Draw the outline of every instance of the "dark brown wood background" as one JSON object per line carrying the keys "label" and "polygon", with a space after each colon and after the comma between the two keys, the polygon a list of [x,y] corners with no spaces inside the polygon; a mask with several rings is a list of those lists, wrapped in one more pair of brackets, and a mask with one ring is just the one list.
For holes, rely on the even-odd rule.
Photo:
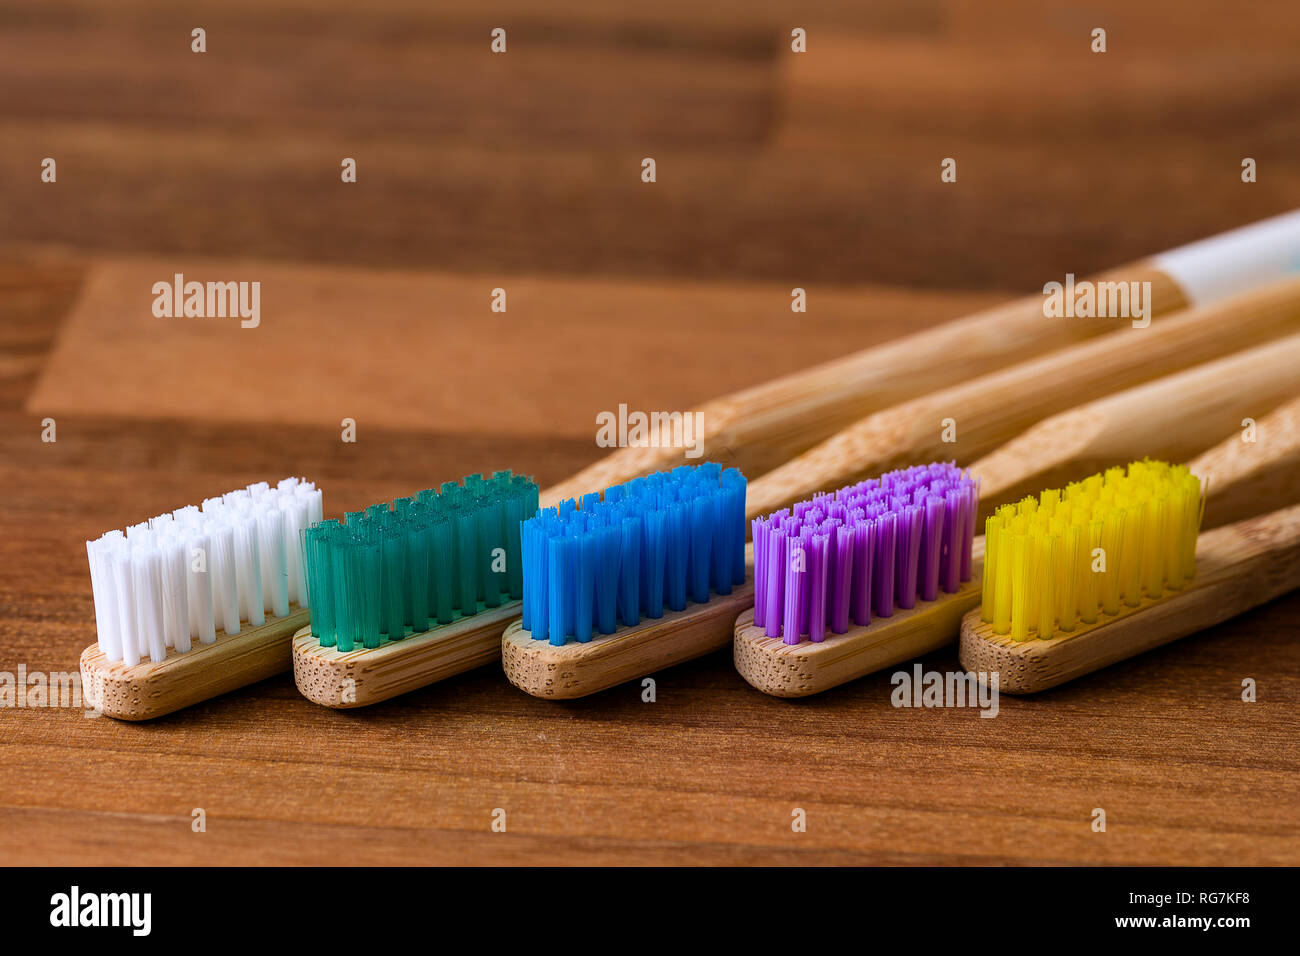
{"label": "dark brown wood background", "polygon": [[[482,469],[511,466],[551,483],[595,459],[590,410],[629,400],[676,407],[1028,291],[1065,272],[1086,273],[1300,205],[1300,14],[1291,0],[1067,3],[961,0],[667,0],[634,6],[586,0],[452,4],[404,0],[235,0],[179,6],[155,0],[0,2],[0,671],[71,671],[94,632],[84,539],[248,481],[302,473],[321,482],[332,514]],[[356,714],[328,712],[299,698],[288,675],[147,725],[125,725],[64,709],[0,709],[0,863],[552,863],[961,862],[1300,863],[1300,652],[1296,596],[1034,700],[1003,699],[1001,714],[891,708],[887,673],[803,702],[769,700],[741,681],[724,653],[658,674],[658,702],[644,705],[634,684],[566,705],[527,698],[490,667]],[[391,281],[407,291],[373,335],[366,308],[322,296],[293,303],[319,316],[305,362],[283,347],[282,376],[259,352],[259,332],[147,323],[150,297],[131,277],[190,269],[232,280],[294,272],[300,290]],[[446,321],[446,307],[497,286],[523,289],[517,328]],[[341,445],[331,398],[339,379],[343,401],[369,401],[357,445]],[[793,285],[809,289],[809,315],[788,312]],[[339,183],[341,157],[358,158],[359,183]],[[506,27],[510,52],[490,55],[488,32]],[[808,29],[808,54],[789,53],[791,27]],[[1108,29],[1109,53],[1088,52],[1092,27]],[[658,183],[639,182],[641,157],[657,158]],[[958,159],[958,183],[940,184],[939,161]],[[207,29],[208,53],[189,52],[192,27]],[[1240,182],[1242,157],[1258,160],[1259,182]],[[39,180],[45,156],[58,160],[58,183]],[[1245,677],[1259,681],[1258,703],[1239,700]],[[791,833],[792,808],[808,811],[807,833]],[[39,440],[45,416],[57,418],[57,443]],[[488,830],[496,807],[508,811],[508,833]],[[1091,832],[1092,808],[1107,810],[1108,832]],[[951,653],[928,657],[926,668],[957,668]],[[191,833],[191,811],[202,807],[208,832]],[[469,349],[492,361],[447,361]]]}

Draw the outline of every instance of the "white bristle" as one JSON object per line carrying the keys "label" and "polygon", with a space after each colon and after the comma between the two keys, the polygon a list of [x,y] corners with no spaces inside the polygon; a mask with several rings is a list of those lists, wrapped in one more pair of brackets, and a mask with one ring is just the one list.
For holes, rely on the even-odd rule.
{"label": "white bristle", "polygon": [[242,615],[254,628],[265,623],[263,584],[259,558],[259,538],[256,519],[250,516],[239,519],[235,526],[235,537],[238,586]]}
{"label": "white bristle", "polygon": [[306,607],[300,532],[306,524],[323,519],[322,496],[313,483],[287,477],[275,485],[262,481],[158,516],[86,542],[100,649],[107,659],[133,666],[146,656],[153,661],[164,660],[169,650],[187,653],[196,641],[211,645],[219,632],[239,634],[243,621],[253,628],[288,614],[293,603]]}
{"label": "white bristle", "polygon": [[132,556],[137,621],[139,628],[141,654],[148,653],[152,661],[159,662],[165,659],[166,653],[164,633],[159,553],[154,547],[138,549]]}
{"label": "white bristle", "polygon": [[118,610],[119,631],[123,662],[128,665],[138,663],[140,655],[136,621],[134,589],[133,584],[134,576],[127,546],[120,543],[109,551],[109,565],[112,574],[116,605]]}
{"label": "white bristle", "polygon": [[289,586],[287,549],[286,545],[284,513],[277,509],[268,508],[259,516],[260,544],[264,559],[262,565],[264,580],[264,591],[268,608],[275,617],[287,616],[289,603]]}
{"label": "white bristle", "polygon": [[215,614],[216,621],[227,634],[234,635],[240,632],[239,607],[234,547],[234,528],[228,525],[208,528],[213,549],[209,557],[209,570],[212,577]]}
{"label": "white bristle", "polygon": [[164,548],[163,581],[163,594],[167,645],[182,653],[188,651],[191,645],[191,634],[183,543],[174,537]]}
{"label": "white bristle", "polygon": [[290,599],[302,607],[309,607],[305,591],[301,534],[307,514],[304,504],[297,496],[285,496],[281,505],[284,516],[284,536],[287,560],[287,586]]}
{"label": "white bristle", "polygon": [[[87,542],[88,557],[91,570],[93,596],[96,612],[96,625],[99,642],[109,660],[121,660],[122,650],[115,590],[108,554],[113,538],[106,534],[103,538]],[[119,540],[122,532],[112,532]]]}
{"label": "white bristle", "polygon": [[211,552],[210,538],[206,534],[196,533],[187,540],[187,570],[188,592],[191,611],[191,634],[203,644],[212,644],[215,640],[215,621],[212,580],[209,568],[209,556]]}

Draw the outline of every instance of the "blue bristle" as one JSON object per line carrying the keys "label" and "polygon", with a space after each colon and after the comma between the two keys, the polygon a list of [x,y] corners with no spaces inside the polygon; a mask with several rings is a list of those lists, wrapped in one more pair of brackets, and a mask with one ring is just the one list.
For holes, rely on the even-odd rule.
{"label": "blue bristle", "polygon": [[665,602],[671,611],[679,611],[684,609],[686,601],[686,582],[689,541],[685,509],[681,502],[675,501],[669,505],[666,515],[667,519],[665,582]]}
{"label": "blue bristle", "polygon": [[596,625],[601,634],[613,633],[617,621],[616,614],[619,585],[621,527],[605,526],[597,534],[598,552],[597,556]]}
{"label": "blue bristle", "polygon": [[732,470],[736,476],[724,493],[728,506],[728,512],[724,524],[724,532],[729,529],[732,544],[730,564],[733,586],[744,584],[747,576],[745,556],[746,543],[745,508],[747,483],[739,471]]}
{"label": "blue bristle", "polygon": [[579,501],[568,499],[522,522],[520,533],[524,627],[535,637],[560,646],[571,637],[584,643],[601,634],[663,616],[665,603],[672,611],[709,600],[711,592],[725,594],[745,580],[745,479],[738,471],[707,463],[638,478],[598,494],[584,494]]}
{"label": "blue bristle", "polygon": [[547,635],[550,643],[557,646],[565,644],[565,586],[568,577],[564,563],[566,557],[563,540],[556,538],[545,542],[547,553],[547,576],[546,580],[548,613],[547,622]]}
{"label": "blue bristle", "polygon": [[727,532],[726,520],[728,513],[728,502],[724,496],[719,496],[712,501],[713,508],[712,525],[713,534],[710,552],[710,582],[713,590],[720,594],[729,594],[732,589],[730,562],[732,555],[731,539]]}
{"label": "blue bristle", "polygon": [[689,591],[691,600],[697,603],[703,603],[708,600],[710,588],[710,562],[715,513],[712,498],[697,498],[683,508],[689,509],[690,535],[690,568]]}
{"label": "blue bristle", "polygon": [[597,543],[593,534],[588,533],[575,540],[578,560],[575,593],[575,609],[574,634],[579,642],[589,642],[592,635],[594,594],[597,558]]}
{"label": "blue bristle", "polygon": [[661,511],[652,511],[643,516],[645,533],[641,555],[641,608],[648,618],[657,619],[663,616],[665,561],[667,541],[666,530],[666,514]]}
{"label": "blue bristle", "polygon": [[641,583],[640,556],[642,529],[642,522],[640,516],[630,515],[622,519],[621,537],[619,556],[619,616],[623,625],[632,626],[639,623]]}

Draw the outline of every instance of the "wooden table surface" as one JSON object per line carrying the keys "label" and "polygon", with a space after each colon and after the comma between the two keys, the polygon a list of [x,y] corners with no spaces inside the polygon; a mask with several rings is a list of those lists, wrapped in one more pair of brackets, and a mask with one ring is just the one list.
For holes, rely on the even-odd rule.
{"label": "wooden table surface", "polygon": [[[625,10],[589,0],[454,5],[413,0],[230,0],[179,7],[154,0],[0,2],[0,674],[71,672],[94,633],[85,539],[248,482],[300,473],[320,482],[330,515],[483,469],[512,467],[553,483],[597,458],[592,411],[614,407],[673,408],[995,303],[1069,271],[1080,275],[1300,205],[1300,12],[1287,0],[1238,5],[1200,0],[1079,5],[961,0],[664,1]],[[722,653],[659,674],[654,704],[633,684],[567,704],[530,699],[491,666],[361,712],[333,713],[303,700],[286,675],[143,726],[51,707],[0,708],[0,863],[1300,863],[1300,594],[1195,636],[1034,699],[1002,698],[996,720],[969,709],[895,709],[886,672],[801,702],[770,699],[749,688]],[[151,317],[149,285],[172,276],[265,281],[262,327]],[[339,442],[339,417],[358,408],[358,443]],[[493,287],[514,290],[504,317],[486,308]],[[492,27],[508,28],[508,54],[487,53]],[[791,287],[808,288],[809,313],[789,313]],[[808,54],[788,52],[792,27],[808,29]],[[1088,52],[1092,27],[1108,28],[1108,53]],[[358,183],[339,182],[341,157],[358,158]],[[939,161],[958,158],[958,183],[939,183]],[[658,182],[640,183],[641,157],[657,158]],[[948,651],[924,659],[926,669],[958,669]],[[1258,160],[1259,182],[1239,181],[1243,156]],[[207,29],[208,53],[190,53],[192,27]],[[44,156],[57,159],[57,183],[39,181]],[[57,420],[57,442],[41,441],[43,418]],[[791,832],[792,809],[806,810],[807,832]],[[1241,701],[1242,679],[1257,681],[1258,701]],[[491,832],[494,809],[506,810],[507,832]]]}

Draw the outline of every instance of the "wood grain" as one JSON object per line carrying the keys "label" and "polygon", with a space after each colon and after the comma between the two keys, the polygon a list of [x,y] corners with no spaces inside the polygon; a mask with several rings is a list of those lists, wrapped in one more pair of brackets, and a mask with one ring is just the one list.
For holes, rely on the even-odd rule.
{"label": "wood grain", "polygon": [[502,635],[500,648],[503,671],[513,685],[536,697],[557,700],[585,697],[635,679],[650,676],[668,668],[724,648],[730,643],[733,623],[739,611],[753,603],[754,588],[752,579],[726,595],[713,594],[705,604],[690,603],[681,611],[667,611],[658,619],[643,619],[637,626],[619,626],[611,635],[597,634],[585,644],[572,640],[558,646],[535,638],[519,621],[512,623]]}
{"label": "wood grain", "polygon": [[[746,506],[749,516],[765,515],[820,491],[835,489],[889,470],[920,462],[954,459],[963,464],[989,452],[1047,416],[1234,351],[1274,340],[1300,328],[1300,279],[1290,278],[1209,305],[1185,310],[1155,319],[1146,328],[1128,328],[933,392],[865,417],[750,484]],[[946,434],[949,421],[953,426],[952,436]]]}
{"label": "wood grain", "polygon": [[[701,453],[726,465],[740,468],[750,479],[762,476],[867,416],[1050,353],[1113,332],[1120,323],[1110,320],[1056,322],[1044,320],[1042,296],[1030,296],[870,349],[862,350],[814,367],[753,384],[740,391],[706,403],[699,410],[704,432]],[[652,431],[648,447],[624,447],[557,486],[543,490],[543,506],[675,465],[685,460],[681,446]],[[1110,271],[1102,281],[1150,282],[1152,315],[1169,315],[1188,305],[1176,282],[1144,261]]]}
{"label": "wood grain", "polygon": [[[179,6],[151,0],[48,0],[5,10],[0,48],[0,671],[71,671],[95,633],[83,540],[153,513],[281,472],[318,477],[333,515],[483,469],[512,466],[552,485],[602,454],[579,428],[511,429],[516,387],[584,426],[594,408],[560,404],[582,381],[537,386],[584,334],[602,334],[594,375],[618,365],[620,393],[678,408],[1012,299],[1070,271],[1082,276],[1300,205],[1299,14],[1291,0],[1260,0],[1247,15],[1216,0],[1102,0],[1081,11],[1028,0],[811,0],[796,11],[810,31],[809,54],[786,54],[793,9],[786,0],[670,0],[641,6],[513,0],[473,9],[441,0],[228,0]],[[645,704],[635,683],[569,702],[535,699],[487,666],[359,711],[315,706],[283,675],[145,724],[87,719],[74,708],[0,708],[0,862],[39,864],[721,864],[1300,864],[1300,596],[1294,595],[1039,696],[1003,699],[997,720],[966,710],[894,709],[888,669],[799,702],[773,699],[750,688],[721,651],[658,673],[657,703]],[[374,371],[368,386],[401,399],[362,422],[357,445],[340,444],[337,421],[226,415],[233,392],[198,408],[187,394],[156,388],[127,415],[105,412],[125,399],[97,378],[131,374],[90,362],[75,401],[57,414],[58,443],[40,442],[42,408],[27,404],[87,277],[126,261],[417,271],[487,289],[523,278],[636,290],[576,325],[565,302],[542,302],[518,331],[538,346],[494,388],[454,377],[480,401],[471,431],[440,410],[471,404],[422,368],[420,389],[445,392],[430,423],[391,420],[428,399],[385,383],[401,348],[368,345],[365,309],[343,322],[327,310],[304,333]],[[96,312],[106,344],[148,305],[147,290]],[[510,28],[511,53],[497,62],[472,58],[498,20]],[[403,333],[427,343],[438,300],[425,301]],[[1102,58],[1085,52],[1094,20],[1111,26],[1112,49]],[[787,302],[793,285],[809,288],[810,313],[794,318]],[[635,176],[642,156],[659,158],[659,182],[644,187]],[[188,53],[189,29],[209,27],[207,58]],[[952,649],[923,657],[926,669],[958,670]],[[356,188],[338,183],[338,161],[358,157]],[[958,158],[959,183],[939,183],[938,160]],[[58,157],[59,183],[38,182],[43,156]],[[1240,182],[1240,159],[1259,159],[1259,183]],[[201,343],[175,353],[179,363],[206,363]],[[791,833],[792,808],[808,811],[808,832]],[[1089,829],[1095,806],[1107,808],[1108,833]],[[508,811],[507,833],[490,832],[493,808]],[[1258,680],[1258,702],[1241,701],[1243,678]],[[206,833],[190,829],[197,807],[207,811]]]}
{"label": "wood grain", "polygon": [[1241,520],[1259,512],[1259,502],[1264,501],[1277,508],[1300,502],[1300,396],[1280,406],[1268,415],[1255,421],[1253,436],[1247,433],[1244,420],[1238,424],[1244,427],[1188,463],[1191,471],[1203,479],[1208,489],[1202,527],[1211,528]]}
{"label": "wood grain", "polygon": [[935,601],[918,600],[911,609],[896,608],[891,618],[876,617],[868,626],[852,626],[842,634],[828,634],[823,642],[802,641],[791,646],[778,637],[767,637],[764,629],[754,626],[752,607],[737,618],[734,624],[733,658],[738,673],[755,688],[774,697],[798,698],[816,694],[879,670],[932,653],[951,644],[963,615],[980,601],[982,582],[982,550],[972,562],[972,578],[952,593],[941,593]]}
{"label": "wood grain", "polygon": [[[87,272],[84,289],[26,406],[34,414],[90,413],[135,418],[208,419],[244,424],[269,422],[337,429],[344,416],[356,420],[359,444],[368,442],[372,427],[443,434],[537,436],[583,439],[594,452],[598,413],[626,404],[632,410],[689,409],[718,394],[787,372],[791,363],[815,363],[839,354],[850,341],[866,344],[917,323],[933,324],[977,297],[851,288],[822,292],[815,315],[800,324],[789,323],[789,290],[767,283],[650,283],[610,280],[469,276],[187,258],[100,261]],[[261,324],[241,329],[238,319],[154,317],[152,286],[178,273],[196,281],[260,281]],[[274,388],[231,391],[228,380],[237,372],[276,384]],[[679,346],[663,353],[649,353],[645,333],[650,326]],[[609,354],[633,356],[646,373],[630,381],[623,363],[602,360]],[[505,288],[507,312],[491,312],[492,289]],[[501,367],[529,369],[529,375],[501,377]],[[760,338],[745,334],[756,320],[768,331]]]}
{"label": "wood grain", "polygon": [[[1050,488],[1064,488],[1068,483],[1146,457],[1170,461],[1188,461],[1229,435],[1240,446],[1244,418],[1259,419],[1300,389],[1300,335],[1294,335],[1089,402],[1043,420],[971,465],[971,474],[980,480],[980,520],[988,517],[998,506]],[[1258,457],[1275,454],[1285,459],[1293,456],[1300,441],[1300,429],[1272,426]],[[1246,481],[1253,499],[1279,506],[1300,492],[1300,475],[1295,475],[1290,486],[1261,487],[1262,482]],[[1222,476],[1225,484],[1247,477],[1240,472]]]}
{"label": "wood grain", "polygon": [[323,706],[340,709],[368,706],[429,685],[464,672],[500,661],[500,633],[520,614],[520,602],[514,601],[397,641],[386,641],[376,648],[358,647],[344,653],[336,647],[323,647],[306,626],[292,636],[292,666],[295,684],[304,697]]}

